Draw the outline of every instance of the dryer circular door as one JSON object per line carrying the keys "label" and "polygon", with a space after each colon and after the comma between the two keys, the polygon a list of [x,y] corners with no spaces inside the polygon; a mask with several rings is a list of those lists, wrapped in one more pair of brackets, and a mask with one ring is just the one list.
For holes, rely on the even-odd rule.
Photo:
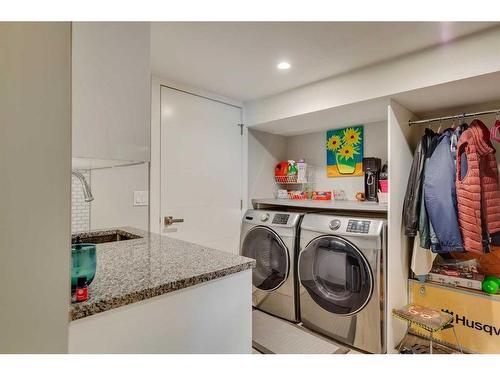
{"label": "dryer circular door", "polygon": [[353,315],[363,309],[370,300],[373,289],[373,277],[371,269],[365,257],[357,247],[348,241],[340,237],[327,235],[319,237],[313,240],[301,251],[298,265],[300,282],[312,299],[322,308],[337,315]]}
{"label": "dryer circular door", "polygon": [[253,270],[252,275],[252,279],[253,285],[259,289],[266,291],[272,291],[280,287],[286,281],[289,271],[289,257],[288,250],[282,239],[269,227],[258,226],[251,229],[246,235],[242,245],[241,255],[251,258],[256,259],[256,266]]}

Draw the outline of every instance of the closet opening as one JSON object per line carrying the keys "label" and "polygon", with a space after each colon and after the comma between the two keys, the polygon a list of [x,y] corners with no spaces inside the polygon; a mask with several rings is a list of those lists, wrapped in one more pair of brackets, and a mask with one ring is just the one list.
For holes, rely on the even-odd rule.
{"label": "closet opening", "polygon": [[[480,332],[475,325],[460,323],[469,320],[492,326],[499,325],[500,299],[498,292],[500,281],[500,191],[499,184],[500,144],[497,135],[500,124],[500,105],[496,102],[435,111],[420,115],[418,120],[411,120],[407,123],[417,141],[409,174],[402,212],[404,233],[409,242],[410,255],[409,284],[409,302],[429,306],[452,314],[454,325],[461,343],[467,351],[483,353],[498,352],[494,342]],[[456,345],[456,340],[451,330],[444,330],[436,334],[437,338],[453,349]],[[414,328],[413,333],[418,336],[429,337],[424,330]]]}

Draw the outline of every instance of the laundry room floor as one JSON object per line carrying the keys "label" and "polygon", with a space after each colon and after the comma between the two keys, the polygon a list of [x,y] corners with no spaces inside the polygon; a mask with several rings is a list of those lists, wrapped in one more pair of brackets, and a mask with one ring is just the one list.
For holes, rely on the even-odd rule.
{"label": "laundry room floor", "polygon": [[361,353],[350,348],[346,347],[313,332],[304,327],[273,316],[265,313],[259,310],[254,309],[252,314],[253,336],[253,354],[354,354]]}

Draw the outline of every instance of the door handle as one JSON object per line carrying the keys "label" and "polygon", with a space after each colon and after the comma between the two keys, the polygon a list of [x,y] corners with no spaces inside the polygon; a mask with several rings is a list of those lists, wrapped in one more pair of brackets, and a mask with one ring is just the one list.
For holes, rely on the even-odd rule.
{"label": "door handle", "polygon": [[359,266],[351,265],[351,286],[350,291],[354,293],[359,293],[361,290],[361,277],[360,270]]}
{"label": "door handle", "polygon": [[165,226],[169,226],[173,224],[174,223],[180,223],[184,222],[184,219],[182,218],[173,218],[173,216],[167,216],[165,217],[164,218],[164,224]]}

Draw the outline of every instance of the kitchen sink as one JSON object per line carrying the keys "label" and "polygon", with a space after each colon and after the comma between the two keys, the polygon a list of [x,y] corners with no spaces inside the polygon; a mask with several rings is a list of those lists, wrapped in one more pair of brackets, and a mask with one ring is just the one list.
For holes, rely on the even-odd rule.
{"label": "kitchen sink", "polygon": [[83,233],[80,233],[72,235],[72,244],[83,243],[101,244],[105,243],[122,241],[142,238],[143,237],[121,230],[107,230],[105,231],[99,231]]}

